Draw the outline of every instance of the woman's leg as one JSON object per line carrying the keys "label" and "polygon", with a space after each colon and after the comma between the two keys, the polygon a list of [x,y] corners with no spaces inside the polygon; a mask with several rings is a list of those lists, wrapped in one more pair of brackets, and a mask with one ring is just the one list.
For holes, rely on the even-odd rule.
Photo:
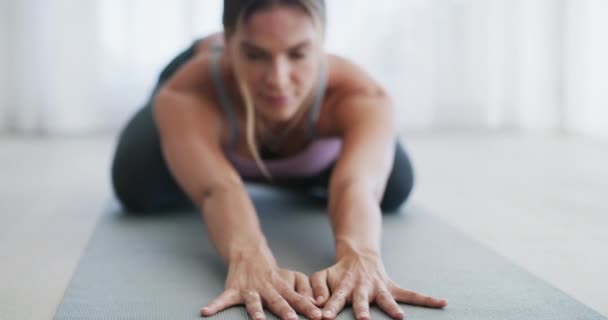
{"label": "woman's leg", "polygon": [[382,212],[395,212],[400,206],[406,202],[409,197],[414,186],[414,170],[410,159],[400,141],[398,141],[396,147],[393,167],[387,183],[381,204]]}
{"label": "woman's leg", "polygon": [[189,200],[177,185],[169,171],[161,151],[159,135],[153,119],[151,104],[147,104],[144,108],[140,109],[130,121],[120,135],[111,168],[113,189],[115,194],[125,209],[132,212],[148,212],[169,210],[187,206]]}
{"label": "woman's leg", "polygon": [[142,212],[161,211],[195,206],[176,183],[165,162],[161,149],[159,134],[153,116],[153,97],[159,86],[163,83],[184,63],[194,55],[196,43],[179,55],[162,71],[155,89],[148,103],[135,114],[128,122],[119,136],[112,164],[111,173],[113,190],[118,199],[127,210],[133,212]]}

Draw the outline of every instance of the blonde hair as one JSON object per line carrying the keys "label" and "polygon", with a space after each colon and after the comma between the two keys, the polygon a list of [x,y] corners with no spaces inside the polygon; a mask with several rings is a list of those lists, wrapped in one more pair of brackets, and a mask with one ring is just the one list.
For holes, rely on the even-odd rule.
{"label": "blonde hair", "polygon": [[[273,178],[258,151],[258,146],[255,135],[255,107],[251,93],[244,79],[243,69],[236,63],[234,68],[238,86],[244,101],[246,113],[246,138],[248,147],[253,156],[257,166],[264,176],[269,182],[273,182]],[[297,2],[309,15],[312,19],[316,30],[320,38],[320,43],[324,43],[324,29],[325,31],[324,18],[320,15],[324,14],[323,8],[319,8],[319,1],[307,0],[302,0]],[[234,32],[236,36],[240,34],[244,26],[245,18],[252,13],[247,11],[245,6],[238,16]],[[305,113],[304,107],[300,106],[297,112],[288,123],[286,130],[290,130],[301,118]],[[279,1],[275,1],[268,7],[263,9],[269,9],[279,5],[288,5]],[[305,99],[303,104],[310,104],[309,99]],[[314,90],[314,85],[308,95]]]}

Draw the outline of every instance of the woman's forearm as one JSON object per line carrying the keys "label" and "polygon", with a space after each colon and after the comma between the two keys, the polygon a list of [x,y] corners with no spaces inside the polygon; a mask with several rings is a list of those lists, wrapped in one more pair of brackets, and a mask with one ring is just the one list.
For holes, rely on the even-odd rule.
{"label": "woman's forearm", "polygon": [[243,184],[235,184],[214,188],[203,201],[201,207],[201,213],[207,226],[210,237],[217,251],[227,263],[254,255],[265,257],[274,261],[274,259],[263,234],[260,225],[254,206]]}
{"label": "woman's forearm", "polygon": [[329,214],[335,239],[336,251],[336,258],[339,259],[345,255],[353,253],[361,254],[362,253],[380,255],[381,222],[382,214],[373,191],[366,184],[354,182],[345,186],[332,193],[330,203],[330,210]]}

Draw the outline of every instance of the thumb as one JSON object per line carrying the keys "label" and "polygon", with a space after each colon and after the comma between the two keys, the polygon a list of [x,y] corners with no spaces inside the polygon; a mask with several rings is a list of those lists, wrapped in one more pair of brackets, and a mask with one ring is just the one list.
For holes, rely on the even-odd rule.
{"label": "thumb", "polygon": [[230,307],[241,303],[241,298],[237,291],[232,289],[226,290],[220,295],[205,307],[200,310],[200,315],[206,317],[211,316],[218,312]]}

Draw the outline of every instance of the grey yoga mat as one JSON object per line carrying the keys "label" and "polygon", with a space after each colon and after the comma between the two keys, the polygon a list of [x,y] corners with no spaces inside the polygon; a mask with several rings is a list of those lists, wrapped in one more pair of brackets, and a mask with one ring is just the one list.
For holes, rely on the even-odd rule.
{"label": "grey yoga mat", "polygon": [[[55,315],[55,320],[82,319],[200,319],[198,310],[222,292],[226,273],[226,267],[213,248],[200,215],[194,209],[140,216],[125,215],[114,202],[104,210]],[[446,309],[433,309],[402,304],[407,319],[499,319],[503,320],[548,319],[607,319],[596,312],[459,232],[428,212],[408,206],[398,214],[383,217],[383,258],[389,276],[404,288],[450,300]],[[331,229],[323,206],[306,198],[282,191],[251,185],[247,187],[253,197],[265,234],[278,261],[282,267],[298,270],[309,275],[332,264],[334,250]],[[248,319],[244,306],[236,306],[219,313],[212,319]],[[373,319],[391,319],[373,304],[371,310]],[[351,308],[347,307],[339,314],[338,319],[354,319]],[[276,319],[270,312],[266,311],[268,319]]]}

